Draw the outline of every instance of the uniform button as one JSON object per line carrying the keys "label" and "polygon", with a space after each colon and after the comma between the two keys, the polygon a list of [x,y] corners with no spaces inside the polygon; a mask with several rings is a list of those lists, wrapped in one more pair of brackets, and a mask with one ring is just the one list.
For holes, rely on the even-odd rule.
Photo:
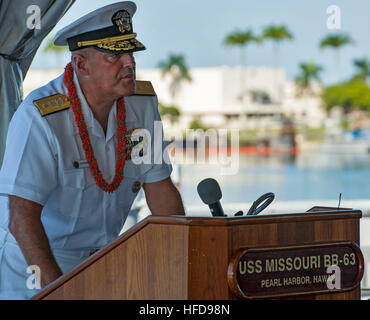
{"label": "uniform button", "polygon": [[135,181],[132,186],[132,192],[135,193],[139,192],[139,191],[141,187],[141,183],[139,181]]}

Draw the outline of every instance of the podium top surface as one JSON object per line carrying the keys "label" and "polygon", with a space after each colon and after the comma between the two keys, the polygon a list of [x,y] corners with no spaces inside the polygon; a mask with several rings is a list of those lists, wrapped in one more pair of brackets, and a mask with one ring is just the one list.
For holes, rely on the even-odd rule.
{"label": "podium top surface", "polygon": [[210,216],[183,216],[179,215],[165,216],[150,216],[143,220],[149,223],[177,224],[184,225],[199,225],[222,226],[226,226],[250,224],[259,224],[275,222],[275,223],[291,221],[292,222],[316,220],[347,219],[358,219],[362,217],[362,211],[355,209],[325,207],[314,207],[306,212],[300,213],[284,213],[262,214],[255,216],[232,216],[216,217]]}

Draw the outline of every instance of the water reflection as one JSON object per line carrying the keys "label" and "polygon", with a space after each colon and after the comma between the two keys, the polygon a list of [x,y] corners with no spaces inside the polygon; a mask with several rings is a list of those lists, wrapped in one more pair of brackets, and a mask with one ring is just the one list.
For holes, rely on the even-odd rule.
{"label": "water reflection", "polygon": [[354,155],[348,154],[325,154],[315,153],[313,154],[304,154],[297,156],[296,163],[297,167],[316,168],[327,168],[332,169],[334,168],[343,170],[346,169],[353,169],[370,168],[370,154],[358,154]]}
{"label": "water reflection", "polygon": [[336,200],[341,192],[344,199],[370,199],[370,154],[358,154],[354,155],[338,154],[303,153],[296,156],[286,155],[265,156],[251,155],[240,155],[238,173],[234,175],[221,175],[219,166],[215,164],[189,165],[182,165],[182,191],[184,202],[189,204],[202,203],[196,191],[196,186],[202,179],[210,177],[215,178],[221,186],[223,194],[223,203],[253,201],[265,192],[274,192],[277,201],[296,200]]}

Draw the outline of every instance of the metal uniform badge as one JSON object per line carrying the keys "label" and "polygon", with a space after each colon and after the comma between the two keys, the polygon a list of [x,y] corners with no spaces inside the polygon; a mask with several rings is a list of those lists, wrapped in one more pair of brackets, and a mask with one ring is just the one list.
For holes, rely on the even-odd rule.
{"label": "metal uniform badge", "polygon": [[121,33],[131,32],[132,31],[131,22],[131,18],[129,13],[125,10],[120,10],[114,14],[112,18],[113,24],[115,24],[118,28]]}
{"label": "metal uniform badge", "polygon": [[139,192],[141,188],[141,184],[140,181],[135,181],[132,186],[132,192],[135,193]]}
{"label": "metal uniform badge", "polygon": [[127,138],[126,151],[126,159],[128,160],[137,159],[143,157],[147,154],[148,144],[148,139],[143,131],[143,129],[137,128],[133,128],[135,129],[128,130],[126,138]]}

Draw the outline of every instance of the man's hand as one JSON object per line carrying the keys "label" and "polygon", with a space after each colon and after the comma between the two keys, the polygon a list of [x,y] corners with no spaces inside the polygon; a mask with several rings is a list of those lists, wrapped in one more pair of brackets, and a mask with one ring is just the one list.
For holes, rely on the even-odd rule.
{"label": "man's hand", "polygon": [[9,196],[10,217],[9,220],[9,229],[17,241],[28,265],[36,265],[40,268],[41,274],[41,286],[43,287],[63,274],[56,262],[51,250],[50,245],[41,221],[42,206],[39,204],[25,199],[14,196]]}
{"label": "man's hand", "polygon": [[183,205],[181,197],[177,189],[172,182],[170,178],[157,182],[153,183],[147,183],[142,186],[145,192],[146,200],[150,210],[153,215],[185,215],[185,211]]}

